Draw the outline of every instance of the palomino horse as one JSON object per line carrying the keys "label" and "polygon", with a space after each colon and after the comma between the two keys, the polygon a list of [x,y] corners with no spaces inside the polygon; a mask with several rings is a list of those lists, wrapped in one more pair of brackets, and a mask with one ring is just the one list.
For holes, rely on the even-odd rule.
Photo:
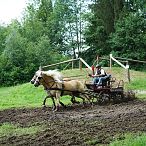
{"label": "palomino horse", "polygon": [[[39,70],[35,73],[35,74],[31,81],[32,85],[33,83],[35,87],[38,87],[39,85],[43,85],[48,95],[45,98],[43,104],[45,106],[46,99],[50,97],[52,97],[51,98],[53,102],[54,106],[53,110],[58,110],[58,108],[60,105],[65,106],[60,100],[60,96],[67,95],[71,95],[72,97],[76,97],[75,96],[80,98],[84,101],[82,102],[85,103],[85,98],[80,94],[84,93],[84,84],[81,82],[77,80],[64,81],[62,80],[63,78],[61,73],[56,70],[43,71]],[[56,108],[56,104],[57,103],[57,106]],[[55,101],[56,99],[56,103],[55,103]]]}

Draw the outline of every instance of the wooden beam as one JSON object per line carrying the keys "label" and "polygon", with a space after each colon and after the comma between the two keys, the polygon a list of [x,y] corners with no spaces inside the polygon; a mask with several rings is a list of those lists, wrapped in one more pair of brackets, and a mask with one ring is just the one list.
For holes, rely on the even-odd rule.
{"label": "wooden beam", "polygon": [[126,66],[124,65],[119,61],[112,57],[112,54],[110,54],[110,58],[118,64],[125,69],[128,69],[126,68],[130,66]]}
{"label": "wooden beam", "polygon": [[124,58],[119,57],[115,57],[116,59],[125,60],[133,62],[146,63],[146,61],[136,60]]}
{"label": "wooden beam", "polygon": [[92,71],[92,68],[81,58],[79,58],[86,67]]}
{"label": "wooden beam", "polygon": [[79,60],[79,58],[75,59],[73,59],[61,62],[49,65],[45,66],[42,66],[42,68],[45,68],[58,65],[61,64],[71,62],[77,60]]}

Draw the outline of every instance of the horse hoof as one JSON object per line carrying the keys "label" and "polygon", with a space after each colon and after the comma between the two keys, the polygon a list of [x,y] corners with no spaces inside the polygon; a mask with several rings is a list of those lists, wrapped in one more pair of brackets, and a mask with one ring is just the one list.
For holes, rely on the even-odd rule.
{"label": "horse hoof", "polygon": [[55,112],[56,112],[60,109],[58,108],[56,108],[52,111]]}
{"label": "horse hoof", "polygon": [[75,101],[76,104],[80,104],[80,102],[79,101]]}
{"label": "horse hoof", "polygon": [[56,107],[54,107],[53,106],[52,111],[55,111],[56,109]]}
{"label": "horse hoof", "polygon": [[73,101],[72,104],[80,104],[80,102],[78,101]]}
{"label": "horse hoof", "polygon": [[43,109],[47,108],[46,107],[46,105],[43,105]]}

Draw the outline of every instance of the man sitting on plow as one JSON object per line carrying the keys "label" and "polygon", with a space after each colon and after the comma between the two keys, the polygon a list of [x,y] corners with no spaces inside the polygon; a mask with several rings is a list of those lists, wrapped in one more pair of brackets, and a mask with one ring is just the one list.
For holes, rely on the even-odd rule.
{"label": "man sitting on plow", "polygon": [[95,74],[92,75],[88,75],[94,78],[93,79],[93,83],[97,85],[98,86],[102,86],[104,82],[105,83],[107,80],[108,79],[109,79],[111,75],[107,75],[107,74],[103,68],[102,69],[100,64],[98,64],[97,63],[96,68]]}

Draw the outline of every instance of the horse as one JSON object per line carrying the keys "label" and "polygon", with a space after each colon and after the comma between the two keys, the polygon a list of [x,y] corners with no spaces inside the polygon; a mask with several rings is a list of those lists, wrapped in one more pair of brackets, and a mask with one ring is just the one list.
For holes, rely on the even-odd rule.
{"label": "horse", "polygon": [[[83,94],[85,90],[84,85],[81,81],[77,80],[71,80],[67,81],[65,80],[64,82],[62,74],[59,71],[55,70],[44,71],[38,70],[35,74],[31,81],[32,85],[33,83],[35,87],[38,87],[39,85],[43,85],[45,90],[46,90],[47,94],[43,102],[43,106],[45,107],[45,105],[47,98],[51,97],[51,98],[53,102],[53,107],[52,109],[57,111],[61,104],[64,108],[66,106],[60,101],[60,97],[64,95],[68,95],[72,96],[71,102],[72,100],[73,104],[75,102],[75,98],[73,97],[78,97],[82,99],[83,101],[83,105],[85,102],[85,97],[82,97],[84,96],[80,94]],[[55,99],[57,103],[57,107],[55,101]]]}

